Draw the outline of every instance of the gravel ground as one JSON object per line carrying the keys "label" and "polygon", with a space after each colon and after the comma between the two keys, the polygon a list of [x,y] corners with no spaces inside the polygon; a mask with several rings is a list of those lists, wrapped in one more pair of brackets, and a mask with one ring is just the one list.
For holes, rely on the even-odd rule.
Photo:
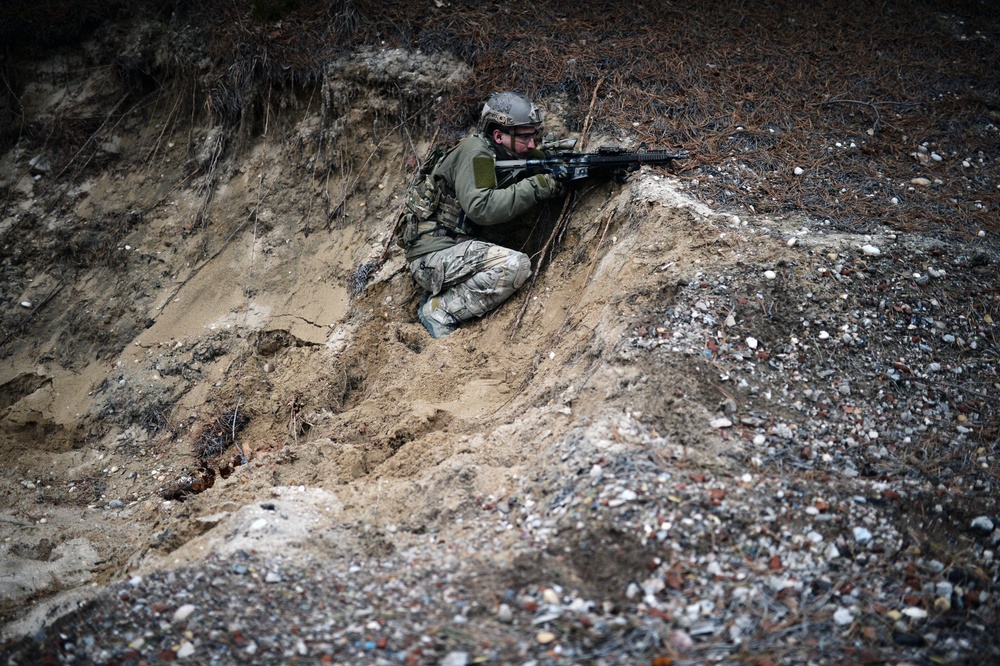
{"label": "gravel ground", "polygon": [[[652,379],[659,363],[691,368],[692,385],[672,387],[678,402],[702,386],[718,391],[719,407],[704,428],[718,432],[730,448],[717,460],[701,458],[659,418],[630,410],[578,425],[542,454],[512,492],[463,509],[447,534],[358,526],[370,532],[368,555],[337,562],[241,550],[180,569],[152,574],[115,585],[36,635],[6,648],[5,663],[166,663],[514,664],[877,663],[960,663],[1000,659],[997,592],[1000,515],[996,502],[996,421],[991,399],[998,395],[996,257],[985,243],[958,246],[940,238],[846,237],[818,228],[789,231],[734,222],[719,228],[719,243],[732,246],[764,233],[783,251],[677,283],[677,292],[623,334],[610,362],[649,368]],[[260,506],[268,521],[288,518],[278,506]],[[629,391],[655,390],[641,377]]]}

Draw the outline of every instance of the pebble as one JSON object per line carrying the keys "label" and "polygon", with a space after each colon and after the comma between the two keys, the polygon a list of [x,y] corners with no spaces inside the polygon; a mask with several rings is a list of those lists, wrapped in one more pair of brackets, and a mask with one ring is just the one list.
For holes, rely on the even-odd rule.
{"label": "pebble", "polygon": [[189,641],[184,641],[180,647],[177,651],[176,655],[178,659],[185,659],[195,654],[195,646]]}
{"label": "pebble", "polygon": [[800,167],[795,167],[793,171],[794,175],[803,175],[804,173],[804,169]]}
{"label": "pebble", "polygon": [[920,177],[916,177],[918,178],[914,178],[910,181],[914,186],[926,187],[931,185],[932,181],[926,178]]}
{"label": "pebble", "polygon": [[497,618],[499,622],[506,624],[510,624],[513,620],[513,614],[512,610],[510,606],[506,604],[500,604],[497,613]]}
{"label": "pebble", "polygon": [[870,244],[866,244],[861,247],[861,251],[867,256],[877,256],[881,255],[881,250],[876,246]]}
{"label": "pebble", "polygon": [[856,542],[860,545],[866,545],[872,541],[873,537],[872,533],[867,528],[861,527],[856,527],[851,531]]}
{"label": "pebble", "polygon": [[758,345],[758,340],[753,337],[747,337],[745,341],[747,345],[750,349],[757,349]]}
{"label": "pebble", "polygon": [[733,424],[731,420],[725,417],[720,417],[711,420],[709,424],[712,428],[719,429],[728,428],[732,426]]}
{"label": "pebble", "polygon": [[839,607],[835,612],[833,616],[834,622],[839,625],[843,626],[851,624],[854,620],[854,614],[848,608]]}
{"label": "pebble", "polygon": [[545,645],[551,643],[556,640],[556,636],[553,632],[545,631],[541,631],[536,635],[536,639],[538,643]]}
{"label": "pebble", "polygon": [[775,271],[771,270],[766,270],[763,274],[764,278],[768,280],[774,280],[777,276]]}
{"label": "pebble", "polygon": [[546,588],[543,592],[543,600],[546,604],[553,605],[559,605],[561,602],[559,595],[554,590],[550,588]]}
{"label": "pebble", "polygon": [[25,300],[20,302],[20,305],[25,308],[31,308],[33,304],[29,301]]}
{"label": "pebble", "polygon": [[987,516],[978,516],[972,520],[971,525],[972,528],[986,532],[992,532],[994,528],[994,522]]}
{"label": "pebble", "polygon": [[179,607],[175,612],[173,616],[173,622],[175,623],[184,622],[197,608],[192,604],[186,604]]}
{"label": "pebble", "polygon": [[467,666],[469,662],[469,656],[467,652],[449,652],[440,662],[440,666]]}

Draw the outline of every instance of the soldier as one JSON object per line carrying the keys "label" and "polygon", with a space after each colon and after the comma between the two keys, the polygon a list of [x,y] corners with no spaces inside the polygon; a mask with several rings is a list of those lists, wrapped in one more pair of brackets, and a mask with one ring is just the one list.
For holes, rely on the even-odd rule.
{"label": "soldier", "polygon": [[530,259],[524,253],[474,238],[478,226],[496,225],[513,220],[539,203],[561,193],[561,184],[550,174],[527,176],[523,173],[498,175],[494,165],[497,159],[521,159],[542,154],[537,147],[542,121],[541,110],[521,93],[504,92],[491,95],[483,107],[478,131],[468,136],[448,152],[432,156],[422,169],[423,177],[411,187],[401,225],[406,258],[415,282],[426,291],[419,302],[418,317],[433,338],[440,338],[453,332],[461,322],[484,315],[511,296],[531,275]]}

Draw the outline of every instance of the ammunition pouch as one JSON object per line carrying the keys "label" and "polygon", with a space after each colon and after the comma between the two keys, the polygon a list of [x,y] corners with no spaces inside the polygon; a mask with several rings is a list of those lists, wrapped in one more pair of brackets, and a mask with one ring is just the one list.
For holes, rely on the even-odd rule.
{"label": "ammunition pouch", "polygon": [[464,212],[446,182],[431,173],[423,174],[409,189],[405,206],[397,226],[400,231],[396,237],[397,245],[405,249],[424,236],[428,235],[458,238],[464,236],[470,237],[474,235],[473,224],[467,220]]}

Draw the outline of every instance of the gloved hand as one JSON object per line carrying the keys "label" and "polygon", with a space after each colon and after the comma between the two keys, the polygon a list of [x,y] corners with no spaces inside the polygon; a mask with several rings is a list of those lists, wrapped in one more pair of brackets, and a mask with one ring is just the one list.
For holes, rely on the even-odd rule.
{"label": "gloved hand", "polygon": [[538,174],[531,177],[532,185],[535,189],[536,199],[540,201],[549,199],[560,195],[563,190],[563,185],[553,175],[547,174]]}

